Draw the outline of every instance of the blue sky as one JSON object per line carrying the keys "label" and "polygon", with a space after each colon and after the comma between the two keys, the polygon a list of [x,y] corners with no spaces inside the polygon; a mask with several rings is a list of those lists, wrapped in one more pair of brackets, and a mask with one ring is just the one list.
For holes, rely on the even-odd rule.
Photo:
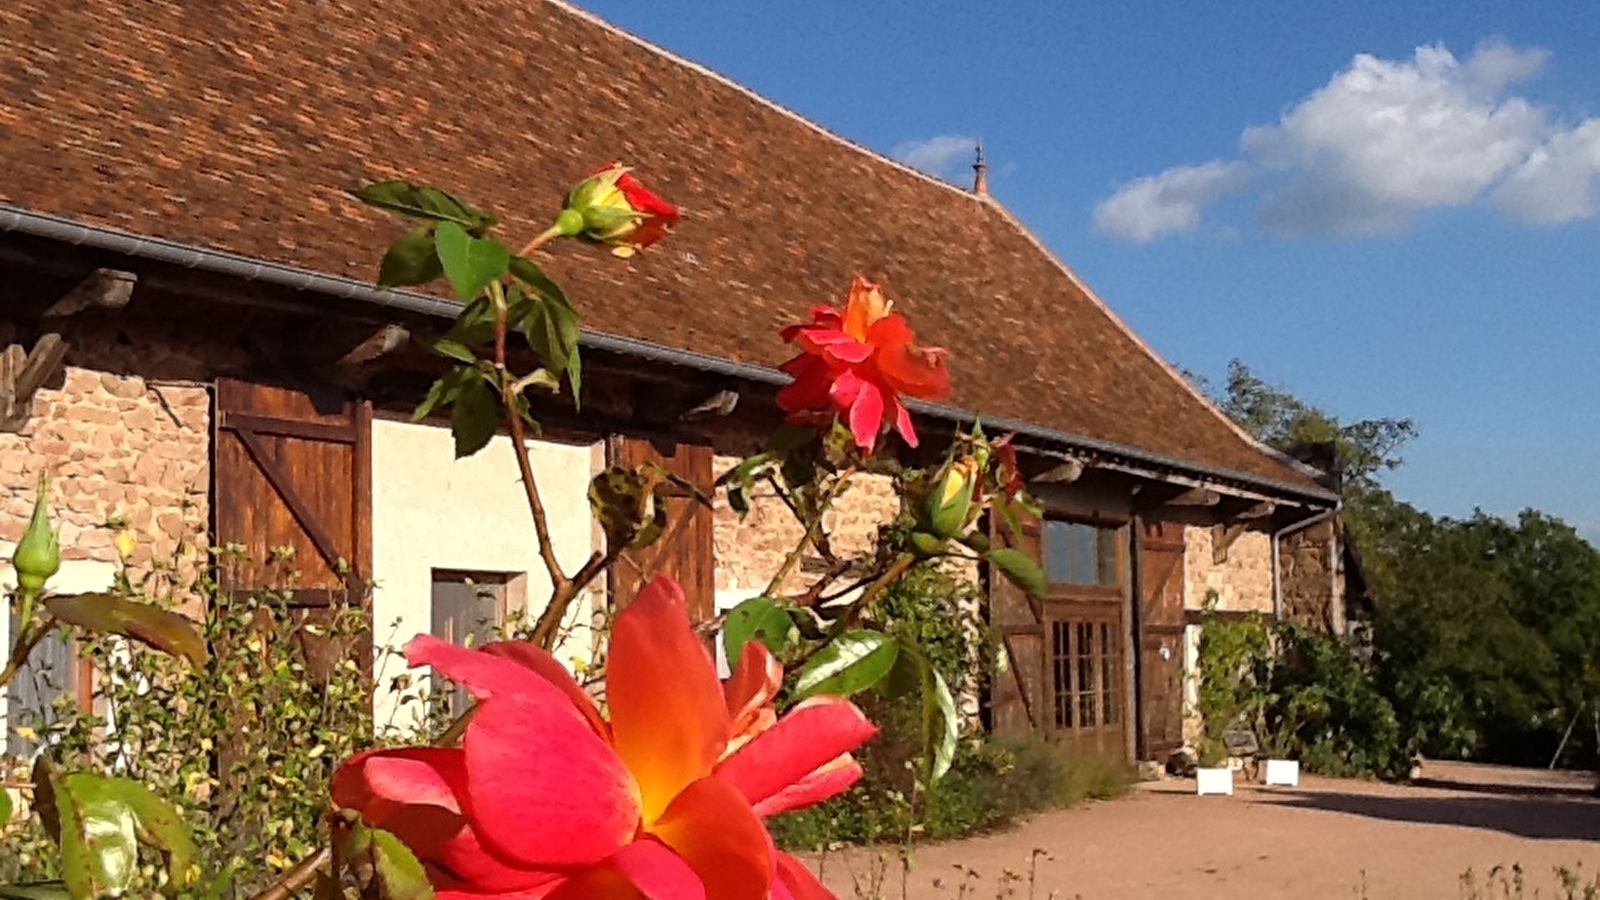
{"label": "blue sky", "polygon": [[848,138],[962,184],[970,183],[971,142],[981,136],[990,159],[991,190],[1168,360],[1218,381],[1231,358],[1343,418],[1409,416],[1422,432],[1387,483],[1398,495],[1438,514],[1467,515],[1475,506],[1507,516],[1532,505],[1600,537],[1600,120],[1600,4],[1451,2],[1236,3],[884,2],[705,0],[586,0],[581,5],[620,27],[712,68]]}

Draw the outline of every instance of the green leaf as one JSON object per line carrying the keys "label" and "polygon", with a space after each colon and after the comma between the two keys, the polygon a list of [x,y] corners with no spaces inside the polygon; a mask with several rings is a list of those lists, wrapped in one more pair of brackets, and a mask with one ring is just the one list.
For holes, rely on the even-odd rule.
{"label": "green leaf", "polygon": [[408,847],[390,832],[368,826],[358,820],[352,826],[347,840],[345,858],[350,860],[363,884],[363,896],[371,895],[386,900],[432,900],[434,892],[423,867]]}
{"label": "green leaf", "polygon": [[898,654],[898,645],[884,633],[868,630],[857,630],[844,633],[821,648],[797,674],[791,693],[796,699],[817,694],[835,694],[849,696],[877,682],[891,670]]}
{"label": "green leaf", "polygon": [[468,365],[455,368],[434,382],[424,399],[413,413],[412,421],[422,421],[437,407],[453,404],[463,391],[476,382],[480,383],[484,380],[477,367]]}
{"label": "green leaf", "polygon": [[416,185],[406,180],[395,180],[370,185],[350,191],[351,195],[370,205],[415,218],[452,222],[470,230],[481,230],[498,222],[493,215],[474,208],[444,191],[435,187]]}
{"label": "green leaf", "polygon": [[929,741],[932,751],[929,774],[930,783],[943,777],[951,767],[959,738],[961,719],[949,686],[938,672],[929,667],[926,671],[932,675],[931,682],[924,686],[924,704],[927,709],[931,703],[932,718],[935,724],[930,730]]}
{"label": "green leaf", "polygon": [[131,816],[137,840],[145,846],[157,850],[165,860],[171,887],[177,891],[187,887],[198,873],[196,849],[187,826],[172,807],[146,787],[128,778],[77,773],[62,779],[64,788],[78,808],[86,832],[98,822],[114,822],[120,828],[126,816]]}
{"label": "green leaf", "polygon": [[0,886],[0,900],[72,900],[64,882],[57,881]]}
{"label": "green leaf", "polygon": [[45,600],[45,608],[59,621],[99,634],[114,634],[126,636],[168,653],[185,657],[195,666],[203,666],[209,655],[205,641],[192,620],[183,615],[148,604],[104,593],[51,596]]}
{"label": "green leaf", "polygon": [[380,289],[399,286],[423,284],[439,277],[444,272],[436,251],[433,225],[421,225],[404,234],[390,246],[381,261],[377,284]]}
{"label": "green leaf", "polygon": [[447,337],[435,339],[430,345],[430,349],[438,355],[471,365],[476,365],[477,357],[466,345]]}
{"label": "green leaf", "polygon": [[495,327],[495,315],[493,303],[486,294],[467,302],[447,333],[445,337],[467,346],[485,345],[493,339]]}
{"label": "green leaf", "polygon": [[[577,375],[577,370],[571,366],[578,356],[579,323],[576,311],[564,301],[543,297],[535,299],[527,316],[522,322],[522,329],[529,343],[548,369],[557,375],[568,374],[570,378]],[[582,382],[574,380],[574,395],[578,393]]]}
{"label": "green leaf", "polygon": [[455,443],[455,455],[458,459],[473,455],[487,445],[497,431],[500,413],[497,398],[492,388],[479,376],[465,386],[455,398],[452,408],[452,431]]}
{"label": "green leaf", "polygon": [[512,275],[529,288],[538,296],[555,301],[571,309],[571,305],[559,284],[551,278],[532,260],[518,256],[511,259],[508,265]]}
{"label": "green leaf", "polygon": [[511,251],[494,239],[473,237],[460,225],[454,222],[442,222],[436,227],[435,246],[445,275],[458,297],[465,302],[472,301],[491,283],[506,273]]}
{"label": "green leaf", "polygon": [[4,831],[6,825],[10,819],[13,811],[12,802],[10,798],[9,791],[3,787],[0,787],[0,831]]}
{"label": "green leaf", "polygon": [[736,666],[747,641],[758,640],[775,654],[780,653],[791,641],[796,629],[788,612],[765,597],[755,597],[743,601],[728,612],[724,620],[722,638],[729,665]]}
{"label": "green leaf", "polygon": [[639,470],[613,466],[599,473],[592,479],[588,493],[591,512],[606,534],[608,545],[640,549],[654,542],[667,526],[667,505],[661,502]]}
{"label": "green leaf", "polygon": [[1010,581],[1030,596],[1042,599],[1048,592],[1048,582],[1045,574],[1039,563],[1026,553],[1015,548],[1001,547],[992,549],[984,556]]}
{"label": "green leaf", "polygon": [[69,892],[75,900],[90,900],[109,894],[122,894],[128,889],[138,869],[138,849],[135,817],[131,809],[96,792],[84,781],[98,776],[79,774],[53,779],[60,826],[59,844],[61,856],[61,870]]}

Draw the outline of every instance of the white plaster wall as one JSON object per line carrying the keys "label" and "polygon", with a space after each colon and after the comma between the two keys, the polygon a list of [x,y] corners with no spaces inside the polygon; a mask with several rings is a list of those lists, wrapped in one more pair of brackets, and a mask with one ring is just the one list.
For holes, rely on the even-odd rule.
{"label": "white plaster wall", "polygon": [[[477,455],[456,461],[451,433],[446,427],[379,418],[372,425],[373,612],[376,686],[374,712],[378,726],[406,727],[411,712],[402,714],[390,681],[404,670],[403,659],[385,650],[397,650],[412,636],[430,630],[432,577],[435,569],[522,575],[523,590],[511,590],[510,604],[524,596],[531,616],[545,608],[551,585],[541,559],[510,438],[498,435]],[[558,559],[568,573],[575,571],[599,545],[588,506],[587,489],[594,472],[604,463],[600,445],[527,442]],[[582,625],[556,653],[562,660],[590,659],[593,635],[589,630],[594,594],[576,604],[571,617]]]}

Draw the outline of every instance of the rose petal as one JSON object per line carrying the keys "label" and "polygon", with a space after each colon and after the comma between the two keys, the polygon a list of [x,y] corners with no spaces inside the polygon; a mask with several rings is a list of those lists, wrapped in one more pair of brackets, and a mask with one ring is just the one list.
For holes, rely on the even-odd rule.
{"label": "rose petal", "polygon": [[488,643],[481,646],[482,652],[512,660],[538,674],[568,697],[576,708],[601,736],[609,740],[610,732],[609,725],[601,715],[592,698],[577,682],[566,668],[548,652],[527,641],[501,641]]}
{"label": "rose petal", "polygon": [[710,773],[729,739],[729,719],[712,659],[691,630],[682,589],[668,576],[653,579],[614,620],[607,676],[607,696],[611,711],[611,726],[616,753],[638,782],[645,825],[650,824],[685,786]]}
{"label": "rose petal", "polygon": [[837,896],[827,889],[805,865],[790,854],[779,852],[776,856],[776,876],[773,892],[773,900],[838,900]]}
{"label": "rose petal", "polygon": [[480,649],[469,649],[426,634],[419,634],[408,642],[404,649],[411,666],[430,666],[439,673],[464,686],[476,698],[480,700],[499,694],[522,694],[539,697],[544,703],[561,696],[557,688],[528,668],[501,656],[487,653]]}
{"label": "rose petal", "polygon": [[620,848],[616,854],[601,863],[574,873],[547,896],[546,900],[708,900],[708,895],[700,879],[684,860],[668,847],[652,839],[644,838]]}
{"label": "rose petal", "polygon": [[909,409],[903,404],[895,400],[895,412],[896,428],[908,446],[912,448],[918,447],[919,440],[914,428]]}
{"label": "rose petal", "polygon": [[330,786],[334,805],[359,812],[366,824],[392,831],[423,860],[441,858],[444,844],[465,826],[458,793],[464,786],[464,766],[459,748],[405,748],[392,750],[369,751],[350,758],[335,771]]}
{"label": "rose petal", "polygon": [[736,731],[741,721],[751,717],[758,709],[771,705],[781,687],[783,670],[781,665],[764,643],[757,639],[746,642],[739,655],[739,663],[724,686],[724,694],[728,711]]}
{"label": "rose petal", "polygon": [[854,749],[874,734],[877,730],[854,705],[842,697],[822,696],[802,701],[768,730],[721,763],[716,773],[738,787],[752,804],[758,804],[800,781],[837,757]]}
{"label": "rose petal", "polygon": [[858,446],[866,452],[871,453],[882,425],[884,410],[884,397],[878,386],[863,379],[853,400],[849,406],[848,424]]}
{"label": "rose petal", "polygon": [[650,900],[706,900],[711,896],[701,878],[685,859],[664,844],[647,838],[626,845],[608,861],[638,889],[639,893]]}
{"label": "rose petal", "polygon": [[773,876],[772,850],[766,830],[738,789],[720,778],[709,776],[693,783],[683,790],[652,827],[652,833],[679,854],[703,881],[708,897],[718,900],[764,900]]}
{"label": "rose petal", "polygon": [[813,805],[844,792],[862,776],[862,767],[851,755],[845,754],[825,764],[797,781],[755,804],[754,809],[757,815],[764,818]]}
{"label": "rose petal", "polygon": [[[639,790],[623,764],[565,698],[542,680],[531,676],[554,699],[502,694],[481,702],[463,740],[467,775],[467,812],[483,845],[514,863],[538,868],[593,863],[610,855],[632,837],[639,824]],[[513,662],[497,660],[520,670]]]}

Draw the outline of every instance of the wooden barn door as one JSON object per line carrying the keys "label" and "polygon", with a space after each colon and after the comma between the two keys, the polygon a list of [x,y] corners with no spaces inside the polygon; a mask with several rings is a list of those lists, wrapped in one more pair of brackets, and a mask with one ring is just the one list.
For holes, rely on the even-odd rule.
{"label": "wooden barn door", "polygon": [[[674,496],[668,499],[667,530],[660,539],[646,548],[624,552],[609,572],[609,588],[614,610],[624,608],[651,579],[662,574],[672,575],[681,585],[688,600],[691,620],[707,620],[713,615],[714,575],[713,510],[692,497]],[[648,439],[616,434],[608,440],[609,465],[631,468],[653,462],[691,483],[710,496],[713,480],[713,450],[708,444],[665,440],[662,447]]]}
{"label": "wooden barn door", "polygon": [[[1049,711],[1052,702],[1045,679],[1045,614],[1041,600],[1030,597],[1001,574],[990,568],[986,575],[989,597],[989,621],[1002,639],[1003,669],[993,676],[989,697],[990,727],[997,734],[1023,734],[1050,728]],[[994,545],[1018,548],[1036,560],[1040,559],[1040,534],[1038,520],[1024,519],[1021,534],[1014,533],[997,517],[991,517],[990,535]]]}
{"label": "wooden barn door", "polygon": [[1183,745],[1183,699],[1182,688],[1185,624],[1183,602],[1184,557],[1184,525],[1168,522],[1140,522],[1137,529],[1140,541],[1139,606],[1139,756],[1144,759],[1162,760]]}
{"label": "wooden barn door", "polygon": [[[219,562],[218,582],[225,593],[234,595],[267,589],[285,592],[289,606],[311,621],[327,617],[336,604],[363,602],[371,570],[370,405],[335,392],[317,392],[221,378],[218,382],[214,474],[214,525],[218,544],[240,544],[243,558],[225,557]],[[317,646],[308,635],[308,663],[321,670],[330,660],[315,657],[350,652]],[[363,662],[370,665],[370,648],[363,648]]]}

